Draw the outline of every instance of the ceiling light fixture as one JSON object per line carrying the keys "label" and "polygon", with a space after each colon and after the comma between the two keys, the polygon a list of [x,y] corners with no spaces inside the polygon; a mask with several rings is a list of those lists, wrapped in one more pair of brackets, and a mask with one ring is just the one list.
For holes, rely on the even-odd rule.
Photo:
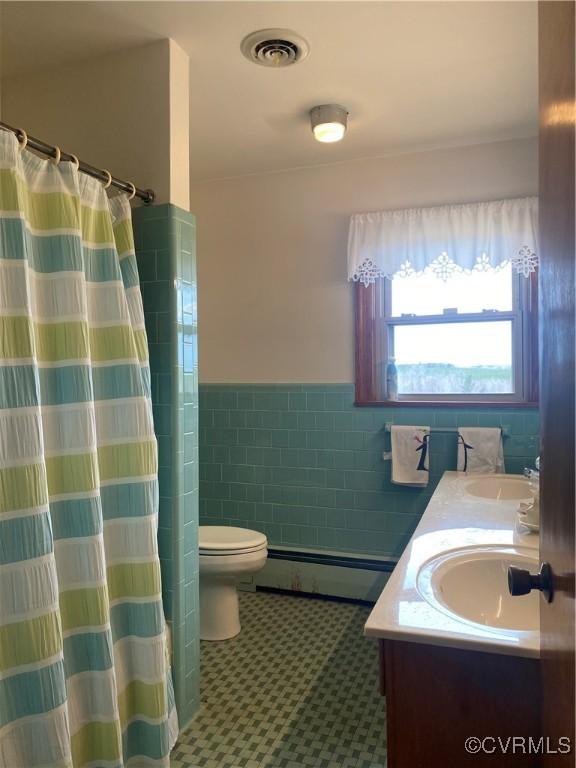
{"label": "ceiling light fixture", "polygon": [[333,143],[341,140],[346,132],[348,112],[343,106],[332,104],[314,106],[310,111],[310,117],[312,130],[317,141],[325,143]]}

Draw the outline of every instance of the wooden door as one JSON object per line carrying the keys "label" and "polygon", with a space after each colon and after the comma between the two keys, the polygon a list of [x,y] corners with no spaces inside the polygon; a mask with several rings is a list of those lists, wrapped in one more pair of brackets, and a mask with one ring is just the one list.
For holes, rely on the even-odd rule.
{"label": "wooden door", "polygon": [[571,737],[572,751],[568,755],[552,754],[544,757],[544,765],[559,768],[575,765],[576,744],[574,739],[575,699],[574,623],[575,519],[575,454],[574,447],[575,415],[574,296],[575,292],[574,187],[575,136],[574,43],[575,3],[542,0],[539,5],[540,171],[539,189],[540,231],[540,295],[541,447],[542,463],[541,486],[541,560],[550,562],[553,570],[555,595],[552,604],[541,603],[543,712],[543,735],[551,738],[551,746],[561,737]]}

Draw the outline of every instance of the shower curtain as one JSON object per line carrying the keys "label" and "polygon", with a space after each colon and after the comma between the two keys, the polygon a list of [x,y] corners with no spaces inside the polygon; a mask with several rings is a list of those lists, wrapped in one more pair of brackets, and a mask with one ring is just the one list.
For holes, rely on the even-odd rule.
{"label": "shower curtain", "polygon": [[5,768],[124,768],[167,766],[177,727],[165,634],[157,543],[157,448],[153,429],[147,343],[132,234],[130,205],[124,195],[109,200],[100,182],[78,172],[74,163],[41,159],[21,147],[13,134],[0,130],[0,767]]}

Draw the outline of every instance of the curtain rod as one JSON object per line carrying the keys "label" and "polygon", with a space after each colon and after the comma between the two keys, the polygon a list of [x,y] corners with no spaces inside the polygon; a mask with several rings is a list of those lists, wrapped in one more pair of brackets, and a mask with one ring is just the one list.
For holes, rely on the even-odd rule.
{"label": "curtain rod", "polygon": [[154,203],[155,195],[154,190],[148,189],[144,190],[136,187],[131,183],[114,177],[106,170],[100,169],[78,159],[74,155],[62,151],[57,147],[48,144],[27,134],[21,129],[12,126],[0,120],[0,128],[14,133],[20,142],[39,152],[54,159],[63,159],[78,163],[78,167],[81,172],[117,188],[141,199],[146,204]]}

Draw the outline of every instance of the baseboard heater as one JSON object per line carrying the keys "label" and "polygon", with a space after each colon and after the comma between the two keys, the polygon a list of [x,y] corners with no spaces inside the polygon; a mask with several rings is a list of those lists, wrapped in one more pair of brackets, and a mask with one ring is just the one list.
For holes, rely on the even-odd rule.
{"label": "baseboard heater", "polygon": [[367,557],[349,556],[329,552],[315,551],[304,551],[268,548],[268,557],[272,559],[349,568],[360,570],[379,571],[379,572],[392,573],[398,561],[391,559],[375,559]]}
{"label": "baseboard heater", "polygon": [[254,576],[250,576],[240,587],[249,590],[260,589],[321,596],[326,596],[372,602],[377,600],[396,564],[394,558],[354,555],[335,551],[273,546],[269,548],[266,566]]}

